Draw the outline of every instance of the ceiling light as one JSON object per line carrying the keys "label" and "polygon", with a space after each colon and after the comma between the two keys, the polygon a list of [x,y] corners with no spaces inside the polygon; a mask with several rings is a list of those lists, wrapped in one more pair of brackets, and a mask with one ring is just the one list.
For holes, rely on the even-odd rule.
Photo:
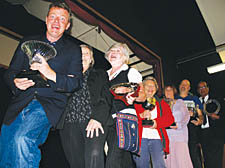
{"label": "ceiling light", "polygon": [[207,68],[208,73],[210,74],[225,70],[225,63],[222,63],[218,64],[208,67]]}

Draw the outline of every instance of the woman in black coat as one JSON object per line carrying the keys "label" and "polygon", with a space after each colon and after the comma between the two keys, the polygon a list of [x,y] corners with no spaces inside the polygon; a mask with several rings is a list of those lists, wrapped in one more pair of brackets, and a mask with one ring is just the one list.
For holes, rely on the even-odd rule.
{"label": "woman in black coat", "polygon": [[70,96],[65,112],[65,114],[62,119],[63,121],[63,128],[60,132],[61,141],[67,159],[69,163],[71,168],[104,168],[104,146],[107,133],[107,127],[104,126],[110,114],[111,102],[111,94],[109,91],[108,74],[103,70],[97,70],[92,67],[94,63],[92,48],[86,45],[81,45],[82,54],[83,72],[83,82],[82,89],[76,91]]}

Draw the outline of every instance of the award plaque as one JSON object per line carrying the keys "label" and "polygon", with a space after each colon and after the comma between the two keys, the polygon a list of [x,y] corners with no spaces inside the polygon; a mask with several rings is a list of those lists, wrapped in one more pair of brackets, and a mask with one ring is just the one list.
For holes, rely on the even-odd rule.
{"label": "award plaque", "polygon": [[[143,104],[143,108],[146,110],[152,111],[155,107],[156,105],[156,100],[153,96],[153,98],[147,98],[146,102]],[[152,127],[154,124],[153,120],[152,120],[149,118],[144,118],[146,119],[142,120],[142,126],[145,127]]]}
{"label": "award plaque", "polygon": [[[21,48],[21,50],[25,53],[29,60],[29,63],[30,65],[35,62],[40,63],[42,63],[40,57],[37,55],[43,56],[45,59],[47,61],[52,58],[56,56],[57,52],[55,48],[51,45],[47,43],[40,41],[35,40],[32,40],[22,43]],[[47,82],[39,71],[35,70],[29,70],[25,71],[22,71],[15,77],[20,78],[29,78],[27,79],[32,80],[36,83],[35,84],[33,87],[43,88],[41,87],[48,87],[48,86]]]}
{"label": "award plaque", "polygon": [[[140,88],[139,84],[131,82],[127,83],[122,83],[114,85],[110,88],[110,91],[113,95],[115,99],[122,100],[126,105],[130,105],[127,102],[126,97],[128,93],[135,92],[130,96],[134,97],[138,97],[138,93],[140,89]],[[115,90],[120,87],[124,87],[127,88],[128,91],[124,93],[116,93]]]}
{"label": "award plaque", "polygon": [[205,113],[208,114],[212,113],[217,114],[218,114],[221,108],[221,106],[219,102],[215,99],[209,99],[205,104],[204,102],[203,108]]}

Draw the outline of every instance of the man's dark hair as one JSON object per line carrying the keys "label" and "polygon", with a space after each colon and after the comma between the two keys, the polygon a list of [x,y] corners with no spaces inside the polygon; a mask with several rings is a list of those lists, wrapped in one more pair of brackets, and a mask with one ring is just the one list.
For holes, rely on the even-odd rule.
{"label": "man's dark hair", "polygon": [[197,87],[198,87],[200,83],[205,83],[205,85],[208,89],[209,87],[207,82],[202,80],[203,81],[199,81]]}
{"label": "man's dark hair", "polygon": [[64,9],[68,11],[70,18],[72,15],[72,13],[70,8],[65,2],[61,1],[56,1],[52,2],[49,6],[49,8],[48,15],[50,10],[50,9],[54,7],[59,8],[60,8]]}

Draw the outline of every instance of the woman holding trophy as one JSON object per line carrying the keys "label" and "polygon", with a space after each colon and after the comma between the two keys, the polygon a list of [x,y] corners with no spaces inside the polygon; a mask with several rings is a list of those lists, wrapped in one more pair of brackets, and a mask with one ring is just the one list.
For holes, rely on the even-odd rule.
{"label": "woman holding trophy", "polygon": [[112,68],[107,71],[109,78],[110,84],[113,89],[115,95],[124,95],[119,99],[114,99],[111,112],[111,117],[108,121],[107,126],[108,124],[108,134],[107,138],[108,150],[106,161],[106,168],[130,168],[134,167],[132,159],[132,156],[130,152],[119,148],[118,143],[116,126],[117,112],[126,113],[131,113],[136,116],[136,112],[134,108],[133,103],[135,99],[133,93],[127,93],[132,91],[132,85],[138,84],[142,82],[142,77],[140,73],[135,69],[128,66],[129,55],[129,51],[127,47],[124,43],[118,43],[111,46],[105,55],[106,59],[108,60],[112,67]]}
{"label": "woman holding trophy", "polygon": [[141,141],[141,149],[140,156],[134,155],[134,159],[136,163],[136,168],[149,168],[150,164],[150,157],[152,162],[153,167],[160,168],[165,168],[164,155],[169,153],[169,140],[165,128],[169,126],[174,122],[174,118],[172,114],[171,110],[169,106],[163,99],[161,100],[155,95],[158,89],[158,85],[154,77],[148,77],[144,79],[143,84],[144,91],[146,95],[146,102],[141,104],[137,104],[135,105],[138,117],[139,117],[139,134]]}
{"label": "woman holding trophy", "polygon": [[175,99],[174,96],[177,92],[176,88],[172,85],[166,85],[164,89],[164,93],[165,97],[164,100],[169,104],[175,119],[175,125],[167,128],[167,133],[170,141],[169,142],[170,156],[169,154],[166,160],[165,158],[166,167],[169,168],[183,168],[181,167],[189,168],[193,168],[189,152],[188,145],[188,130],[187,125],[189,121],[190,117],[189,111],[183,101],[183,100],[179,99]]}

